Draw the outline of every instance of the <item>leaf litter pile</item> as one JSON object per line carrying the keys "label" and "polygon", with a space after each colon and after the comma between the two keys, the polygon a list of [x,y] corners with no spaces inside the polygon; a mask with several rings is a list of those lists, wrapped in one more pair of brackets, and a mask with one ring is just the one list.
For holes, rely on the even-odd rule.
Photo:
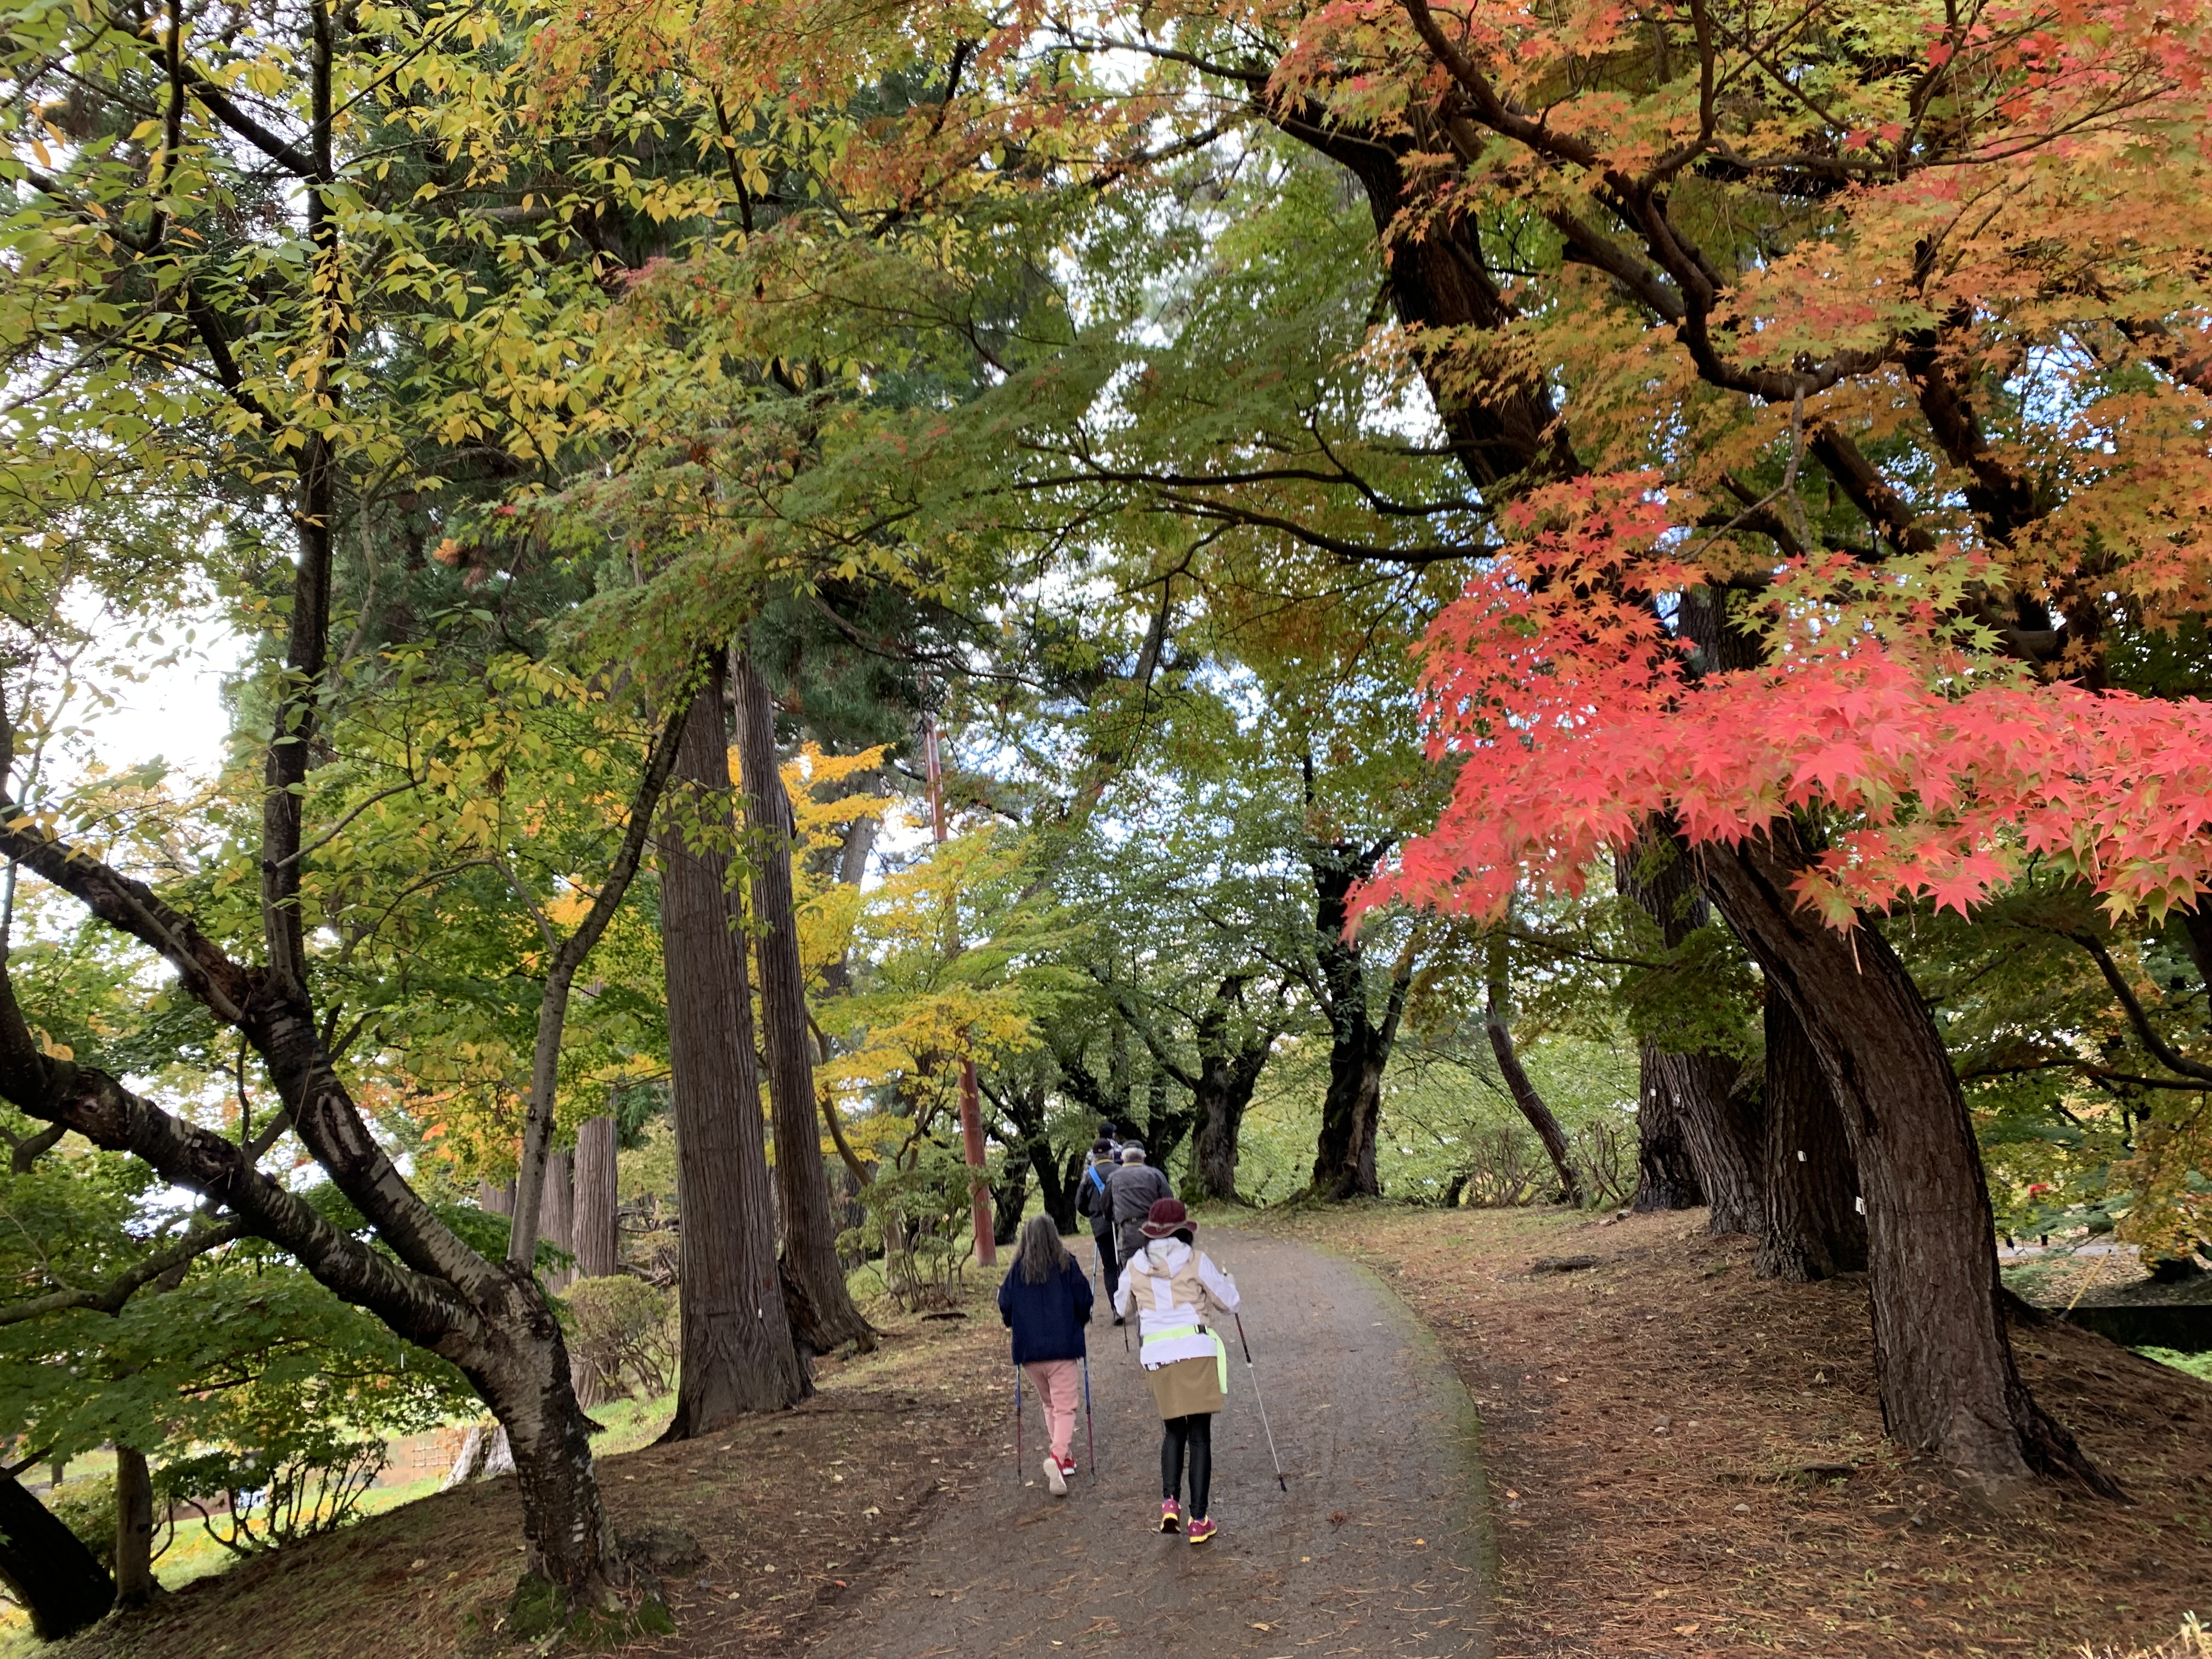
{"label": "leaf litter pile", "polygon": [[2167,1643],[2191,1611],[2212,1619],[2212,1387],[2054,1320],[2015,1330],[2014,1341],[2028,1387],[2136,1500],[2125,1506],[2040,1484],[2023,1499],[1995,1504],[1883,1442],[1863,1277],[1804,1287],[1756,1279],[1749,1239],[1705,1237],[1701,1210],[1601,1224],[1553,1212],[1413,1212],[1380,1207],[1285,1218],[1287,1229],[1354,1254],[1389,1279],[1434,1331],[1477,1401],[1500,1565],[1495,1596],[1498,1658],[1667,1659],[1757,1654],[2070,1656]]}
{"label": "leaf litter pile", "polygon": [[[624,1656],[760,1655],[796,1650],[805,1631],[891,1566],[936,1508],[954,1498],[1007,1405],[995,1388],[1004,1332],[980,1315],[963,1321],[896,1322],[878,1353],[843,1366],[824,1365],[818,1395],[793,1412],[745,1420],[729,1432],[600,1459],[600,1477],[617,1530],[627,1539],[650,1535],[677,1633],[631,1643]],[[422,1499],[187,1586],[137,1616],[106,1622],[70,1643],[40,1649],[44,1659],[465,1659],[517,1652],[500,1626],[520,1567],[520,1514],[511,1477]],[[673,1534],[699,1546],[692,1557]]]}

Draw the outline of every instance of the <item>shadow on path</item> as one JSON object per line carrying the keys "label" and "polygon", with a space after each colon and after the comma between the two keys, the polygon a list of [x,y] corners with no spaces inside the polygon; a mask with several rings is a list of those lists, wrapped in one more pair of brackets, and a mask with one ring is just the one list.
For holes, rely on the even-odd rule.
{"label": "shadow on path", "polygon": [[1152,1531],[1159,1501],[1158,1419],[1138,1366],[1104,1313],[1091,1328],[1091,1377],[1100,1466],[1093,1485],[1079,1418],[1073,1451],[1082,1468],[1067,1498],[1053,1498],[1042,1480],[1042,1419],[1025,1389],[1024,1468],[1015,1472],[1012,1366],[1003,1368],[1008,1401],[1002,1449],[931,1522],[901,1565],[817,1630],[809,1659],[975,1659],[1115,1651],[1181,1659],[1273,1659],[1346,1654],[1417,1659],[1486,1654],[1483,1509],[1471,1402],[1420,1323],[1378,1280],[1349,1261],[1290,1243],[1208,1228],[1200,1243],[1237,1279],[1290,1491],[1277,1488],[1249,1374],[1230,1328],[1230,1401],[1215,1425],[1212,1510],[1222,1532],[1204,1547]]}

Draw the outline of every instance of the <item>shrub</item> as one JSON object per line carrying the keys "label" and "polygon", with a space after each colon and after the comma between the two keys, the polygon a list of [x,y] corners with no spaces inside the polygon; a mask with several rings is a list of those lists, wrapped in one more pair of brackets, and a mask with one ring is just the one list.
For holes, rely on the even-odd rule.
{"label": "shrub", "polygon": [[387,1461],[385,1442],[349,1438],[335,1426],[319,1425],[279,1448],[246,1450],[218,1446],[165,1464],[155,1482],[158,1498],[169,1505],[187,1504],[198,1511],[208,1535],[234,1555],[249,1556],[271,1550],[301,1538],[336,1530],[351,1519]]}
{"label": "shrub", "polygon": [[112,1474],[70,1480],[46,1495],[46,1507],[76,1535],[105,1568],[113,1571],[118,1522],[116,1480]]}
{"label": "shrub", "polygon": [[629,1377],[649,1398],[666,1392],[671,1386],[678,1351],[672,1295],[634,1276],[618,1274],[577,1280],[563,1297],[574,1325],[572,1356],[590,1375],[603,1399],[623,1398],[631,1391],[623,1380]]}

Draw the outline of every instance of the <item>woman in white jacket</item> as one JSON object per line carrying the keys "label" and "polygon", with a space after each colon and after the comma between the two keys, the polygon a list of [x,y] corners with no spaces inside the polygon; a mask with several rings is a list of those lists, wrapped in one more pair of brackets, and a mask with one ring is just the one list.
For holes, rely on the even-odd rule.
{"label": "woman in white jacket", "polygon": [[[1141,1231],[1148,1243],[1128,1261],[1114,1295],[1117,1314],[1139,1316],[1141,1361],[1165,1428],[1160,1462],[1164,1496],[1158,1529],[1164,1534],[1184,1530],[1191,1545],[1204,1544],[1218,1531],[1209,1514],[1212,1418],[1225,1403],[1226,1346],[1206,1320],[1209,1309],[1230,1315],[1240,1306],[1234,1280],[1194,1248],[1194,1229],[1183,1204],[1170,1197],[1152,1203]],[[1187,1521],[1180,1504],[1187,1454],[1188,1465],[1190,1506]]]}

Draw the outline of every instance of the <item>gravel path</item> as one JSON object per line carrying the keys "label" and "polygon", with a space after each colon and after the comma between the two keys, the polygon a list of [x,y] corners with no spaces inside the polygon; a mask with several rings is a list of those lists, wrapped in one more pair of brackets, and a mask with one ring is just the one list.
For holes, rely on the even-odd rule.
{"label": "gravel path", "polygon": [[1175,1659],[1302,1659],[1307,1655],[1426,1659],[1486,1654],[1481,1488],[1470,1401],[1418,1320],[1374,1277],[1345,1260],[1288,1243],[1209,1228],[1200,1243],[1237,1279],[1290,1491],[1278,1489],[1244,1360],[1231,1340],[1229,1406],[1215,1425],[1212,1510],[1222,1532],[1203,1548],[1150,1530],[1158,1509],[1158,1423],[1139,1369],[1103,1316],[1092,1329],[1091,1379],[1101,1469],[1093,1486],[1079,1418],[1073,1452],[1084,1469],[1065,1500],[1052,1498],[1042,1481],[1042,1423],[1026,1389],[1025,1467],[1016,1475],[1010,1403],[1000,1456],[938,1512],[888,1577],[869,1585],[815,1632],[809,1659],[971,1659],[1116,1652]]}

